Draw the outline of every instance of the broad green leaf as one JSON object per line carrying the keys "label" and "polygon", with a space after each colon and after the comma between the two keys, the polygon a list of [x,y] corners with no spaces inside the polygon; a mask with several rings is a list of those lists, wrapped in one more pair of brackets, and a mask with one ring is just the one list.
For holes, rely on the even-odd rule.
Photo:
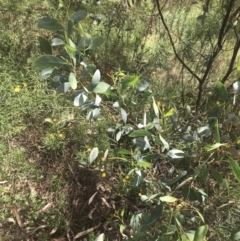
{"label": "broad green leaf", "polygon": [[85,19],[87,15],[87,12],[83,10],[80,10],[76,12],[72,14],[73,15],[69,18],[71,19],[75,22],[73,23],[79,22],[81,20]]}
{"label": "broad green leaf", "polygon": [[103,233],[99,235],[98,236],[95,240],[96,241],[104,241],[105,238],[105,234]]}
{"label": "broad green leaf", "polygon": [[240,229],[236,230],[234,230],[231,234],[230,239],[233,241],[239,241],[240,239]]}
{"label": "broad green leaf", "polygon": [[77,47],[78,51],[80,51],[82,49],[87,48],[90,44],[92,39],[91,35],[90,35],[86,33],[81,39],[78,44]]}
{"label": "broad green leaf", "polygon": [[88,45],[88,49],[92,49],[97,47],[98,46],[99,46],[104,43],[105,39],[101,36],[95,38],[93,38],[92,41],[91,40],[89,47]]}
{"label": "broad green leaf", "polygon": [[149,132],[144,130],[138,130],[136,131],[135,131],[129,134],[129,137],[135,137],[133,138],[138,137],[142,137],[146,136],[150,137],[153,135]]}
{"label": "broad green leaf", "polygon": [[123,90],[131,86],[135,85],[138,81],[139,77],[138,79],[138,76],[129,76],[125,77],[122,81],[122,90]]}
{"label": "broad green leaf", "polygon": [[69,55],[71,55],[77,51],[77,49],[71,46],[66,44],[65,47],[65,48]]}
{"label": "broad green leaf", "polygon": [[32,68],[35,70],[43,70],[49,68],[59,67],[60,66],[66,65],[68,64],[64,61],[56,57],[49,55],[45,55],[36,59],[32,64]]}
{"label": "broad green leaf", "polygon": [[228,93],[226,88],[224,84],[223,84],[219,81],[217,81],[216,86],[220,94],[221,99],[224,101],[227,99]]}
{"label": "broad green leaf", "polygon": [[214,136],[217,143],[221,142],[220,141],[220,135],[219,130],[218,126],[219,127],[218,123],[218,119],[214,117],[210,117],[208,120],[209,124],[213,129]]}
{"label": "broad green leaf", "polygon": [[76,78],[75,73],[71,72],[69,75],[69,82],[72,89],[76,89],[77,87],[77,82]]}
{"label": "broad green leaf", "polygon": [[238,69],[240,72],[240,63],[237,67],[237,71]]}
{"label": "broad green leaf", "polygon": [[153,106],[154,112],[157,118],[158,117],[159,119],[159,110],[154,98],[155,97],[152,97],[153,101]]}
{"label": "broad green leaf", "polygon": [[115,155],[116,154],[125,155],[131,155],[131,152],[125,149],[118,149],[114,150]]}
{"label": "broad green leaf", "polygon": [[183,188],[182,191],[182,196],[186,199],[191,200],[189,201],[194,201],[199,200],[199,195],[195,189],[191,188],[188,186],[187,186]]}
{"label": "broad green leaf", "polygon": [[202,241],[204,240],[208,230],[208,225],[204,225],[200,227],[196,230],[194,237],[194,240],[192,241]]}
{"label": "broad green leaf", "polygon": [[176,111],[174,108],[171,108],[164,116],[164,117],[168,117],[173,115]]}
{"label": "broad green leaf", "polygon": [[122,119],[124,123],[125,125],[127,121],[127,115],[126,111],[122,108],[121,109],[121,113]]}
{"label": "broad green leaf", "polygon": [[71,34],[72,34],[74,25],[74,21],[71,19],[68,20],[67,31],[69,37]]}
{"label": "broad green leaf", "polygon": [[193,241],[194,239],[195,231],[194,230],[190,230],[188,231],[184,232],[186,233],[181,234],[181,241]]}
{"label": "broad green leaf", "polygon": [[216,169],[212,168],[211,169],[212,175],[213,175],[215,180],[217,181],[218,185],[221,185],[223,182],[223,177],[222,176]]}
{"label": "broad green leaf", "polygon": [[235,176],[238,181],[239,183],[240,181],[240,168],[238,163],[234,161],[231,157],[228,157],[229,162]]}
{"label": "broad green leaf", "polygon": [[149,168],[153,165],[151,163],[142,161],[138,161],[136,165],[141,167],[145,167]]}
{"label": "broad green leaf", "polygon": [[70,88],[71,87],[69,82],[66,82],[62,84],[56,89],[57,94],[61,94],[67,92]]}
{"label": "broad green leaf", "polygon": [[92,78],[91,84],[91,88],[95,88],[100,81],[101,77],[101,75],[99,69],[97,69],[94,74]]}
{"label": "broad green leaf", "polygon": [[125,229],[127,227],[122,224],[120,224],[120,229],[119,227],[120,233],[124,233],[123,232]]}
{"label": "broad green leaf", "polygon": [[46,54],[52,55],[52,49],[50,44],[47,39],[44,38],[40,36],[39,35],[38,39],[40,46],[41,51],[45,53]]}
{"label": "broad green leaf", "polygon": [[38,28],[50,30],[54,30],[55,31],[64,29],[64,27],[55,19],[48,17],[44,17],[46,18],[42,18],[38,23]]}
{"label": "broad green leaf", "polygon": [[89,162],[90,164],[97,158],[99,153],[99,149],[96,147],[94,148],[93,148],[90,154],[89,158]]}
{"label": "broad green leaf", "polygon": [[93,90],[94,93],[105,93],[110,87],[110,85],[104,82],[99,82],[95,88]]}
{"label": "broad green leaf", "polygon": [[212,151],[213,150],[217,149],[222,146],[227,146],[227,143],[217,143],[213,145],[208,145],[204,146],[204,150],[208,152]]}
{"label": "broad green leaf", "polygon": [[130,220],[130,225],[133,230],[137,230],[137,229],[139,225],[139,215],[137,214],[133,214],[133,215]]}
{"label": "broad green leaf", "polygon": [[177,200],[177,198],[170,196],[163,196],[159,198],[162,202],[168,202],[166,203],[176,202]]}
{"label": "broad green leaf", "polygon": [[150,154],[142,157],[143,160],[148,160],[146,161],[151,160],[159,160],[164,158],[159,154],[155,153],[156,154]]}
{"label": "broad green leaf", "polygon": [[144,225],[142,226],[141,231],[141,232],[145,232],[146,231],[160,218],[161,218],[163,210],[163,203],[161,203],[155,207],[152,211],[150,217]]}

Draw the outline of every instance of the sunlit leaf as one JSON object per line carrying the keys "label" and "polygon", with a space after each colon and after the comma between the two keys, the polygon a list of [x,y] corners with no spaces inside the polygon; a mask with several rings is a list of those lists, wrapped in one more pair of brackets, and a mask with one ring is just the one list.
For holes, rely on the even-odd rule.
{"label": "sunlit leaf", "polygon": [[142,92],[148,88],[149,84],[149,82],[145,80],[141,83],[141,85],[137,87],[138,92]]}
{"label": "sunlit leaf", "polygon": [[151,147],[149,142],[147,141],[149,140],[135,138],[134,140],[133,138],[133,143],[137,146],[141,147],[143,150],[150,149]]}
{"label": "sunlit leaf", "polygon": [[139,77],[138,79],[138,76],[129,76],[125,77],[122,81],[122,90],[123,90],[131,86],[135,85],[138,81]]}
{"label": "sunlit leaf", "polygon": [[54,38],[53,40],[52,38],[51,44],[52,46],[56,46],[63,45],[65,44],[63,40],[58,38]]}
{"label": "sunlit leaf", "polygon": [[185,157],[185,153],[183,151],[175,149],[171,150],[167,153],[167,155],[168,159],[172,162],[178,162],[184,158]]}
{"label": "sunlit leaf", "polygon": [[202,126],[204,127],[199,127],[197,128],[197,132],[200,136],[204,136],[208,137],[211,136],[212,132],[211,134],[211,128],[210,130],[209,126]]}
{"label": "sunlit leaf", "polygon": [[69,75],[69,82],[72,89],[76,89],[77,87],[77,82],[76,78],[75,73],[71,72]]}
{"label": "sunlit leaf", "polygon": [[81,93],[77,95],[74,99],[74,106],[82,106],[84,104],[88,97],[87,98],[87,93],[83,91]]}
{"label": "sunlit leaf", "polygon": [[89,112],[87,116],[87,120],[89,120],[94,119],[92,120],[96,121],[100,114],[101,110],[100,108],[95,108]]}
{"label": "sunlit leaf", "polygon": [[204,146],[204,150],[208,152],[213,150],[217,149],[222,146],[227,146],[227,143],[217,143],[213,145],[208,145]]}
{"label": "sunlit leaf", "polygon": [[168,150],[169,150],[170,146],[169,148],[169,143],[163,138],[161,134],[159,134],[159,137],[164,146],[165,149]]}
{"label": "sunlit leaf", "polygon": [[141,172],[141,175],[136,175],[133,182],[133,186],[136,187],[140,185],[144,180],[144,176]]}
{"label": "sunlit leaf", "polygon": [[145,167],[149,168],[153,165],[151,163],[142,161],[138,161],[136,165],[141,167]]}
{"label": "sunlit leaf", "polygon": [[171,108],[164,116],[164,117],[168,117],[173,115],[176,111],[174,108]]}
{"label": "sunlit leaf", "polygon": [[208,230],[208,225],[204,225],[200,227],[196,230],[194,237],[194,240],[192,241],[202,241],[204,240]]}
{"label": "sunlit leaf", "polygon": [[177,200],[177,198],[170,196],[163,196],[159,198],[162,202],[168,202],[166,203],[176,202]]}
{"label": "sunlit leaf", "polygon": [[49,68],[42,70],[40,74],[39,73],[39,78],[42,79],[46,78],[50,76],[51,76],[51,75],[53,72],[54,68]]}
{"label": "sunlit leaf", "polygon": [[154,98],[155,97],[152,97],[153,101],[153,106],[154,112],[158,119],[159,119],[159,110]]}
{"label": "sunlit leaf", "polygon": [[99,82],[95,88],[93,90],[94,93],[105,93],[110,87],[110,85],[104,82]]}
{"label": "sunlit leaf", "polygon": [[240,229],[236,230],[235,230],[232,232],[231,233],[230,237],[231,241],[239,241],[240,239]]}
{"label": "sunlit leaf", "polygon": [[121,109],[121,113],[122,119],[124,123],[125,125],[127,121],[127,115],[126,111],[122,108]]}
{"label": "sunlit leaf", "polygon": [[89,158],[89,162],[90,164],[97,158],[99,153],[99,149],[96,147],[94,148],[93,148],[90,154]]}
{"label": "sunlit leaf", "polygon": [[152,135],[153,134],[149,132],[144,130],[137,130],[133,132],[128,136],[131,137],[135,137],[133,138],[138,137],[142,137],[146,136],[151,137]]}
{"label": "sunlit leaf", "polygon": [[96,239],[94,240],[97,241],[104,241],[105,237],[105,234],[103,233],[99,235],[98,235]]}
{"label": "sunlit leaf", "polygon": [[91,88],[94,89],[98,84],[100,82],[101,76],[99,69],[97,69],[94,74],[92,78],[91,84]]}

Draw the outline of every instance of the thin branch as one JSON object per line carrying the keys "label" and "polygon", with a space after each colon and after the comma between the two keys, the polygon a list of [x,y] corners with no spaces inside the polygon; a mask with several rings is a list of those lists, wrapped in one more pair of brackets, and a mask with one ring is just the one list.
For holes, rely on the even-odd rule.
{"label": "thin branch", "polygon": [[240,41],[239,38],[235,45],[232,56],[231,61],[229,65],[228,69],[225,75],[222,79],[221,82],[224,83],[225,83],[228,78],[231,74],[234,69],[233,67],[237,56],[238,52],[240,48]]}
{"label": "thin branch", "polygon": [[176,50],[175,45],[174,43],[168,27],[164,19],[161,8],[160,7],[159,1],[157,0],[156,1],[157,7],[160,18],[163,24],[165,29],[166,29],[170,42],[175,55],[178,60],[188,71],[190,73],[200,82],[201,80],[201,78],[195,73],[193,71],[182,59],[179,55]]}

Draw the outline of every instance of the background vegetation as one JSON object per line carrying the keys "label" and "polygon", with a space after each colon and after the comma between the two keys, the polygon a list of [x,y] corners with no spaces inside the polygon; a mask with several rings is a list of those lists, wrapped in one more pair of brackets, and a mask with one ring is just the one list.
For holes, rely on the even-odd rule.
{"label": "background vegetation", "polygon": [[178,240],[240,240],[240,187],[240,131],[239,127],[240,107],[239,103],[240,77],[240,27],[239,23],[240,9],[238,0],[158,1],[114,0],[110,1],[64,0],[27,1],[3,0],[0,4],[0,77],[1,81],[0,128],[0,196],[0,235],[3,240],[135,240],[173,241]]}

